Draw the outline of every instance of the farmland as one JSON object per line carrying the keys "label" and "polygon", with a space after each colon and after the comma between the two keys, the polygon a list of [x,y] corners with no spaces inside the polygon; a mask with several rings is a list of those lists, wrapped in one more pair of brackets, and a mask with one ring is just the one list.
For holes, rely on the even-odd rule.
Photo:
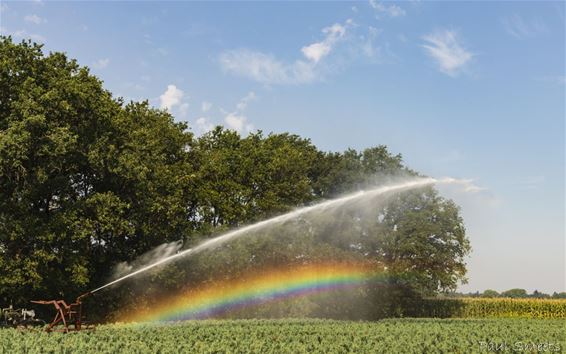
{"label": "farmland", "polygon": [[411,315],[417,317],[437,317],[444,318],[448,317],[465,318],[515,318],[566,319],[566,300],[562,299],[502,298],[443,298],[437,299],[426,300],[417,304]]}
{"label": "farmland", "polygon": [[559,352],[566,347],[566,340],[564,332],[564,320],[549,319],[388,319],[375,322],[362,322],[319,320],[217,320],[189,321],[166,326],[118,324],[100,326],[94,331],[68,334],[20,331],[13,329],[0,330],[0,353],[115,353],[243,352],[264,353],[293,353],[322,352],[345,353],[392,352],[415,353],[427,352],[450,353],[486,352],[497,347],[510,351],[532,352],[536,351]]}

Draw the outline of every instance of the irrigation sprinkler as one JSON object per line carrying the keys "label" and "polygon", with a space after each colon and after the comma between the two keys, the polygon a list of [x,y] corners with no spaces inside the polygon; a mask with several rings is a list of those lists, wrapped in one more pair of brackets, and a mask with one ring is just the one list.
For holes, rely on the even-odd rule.
{"label": "irrigation sprinkler", "polygon": [[88,292],[78,296],[74,303],[68,304],[63,300],[31,300],[32,303],[44,305],[52,305],[55,307],[56,313],[54,318],[50,324],[46,327],[46,332],[57,331],[67,333],[71,331],[78,331],[86,329],[94,329],[94,326],[86,324],[83,320],[84,318],[84,314],[82,306],[82,300],[93,292]]}

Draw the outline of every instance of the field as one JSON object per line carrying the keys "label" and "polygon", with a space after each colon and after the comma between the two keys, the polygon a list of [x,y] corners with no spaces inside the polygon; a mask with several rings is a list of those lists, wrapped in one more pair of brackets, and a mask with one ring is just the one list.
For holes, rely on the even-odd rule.
{"label": "field", "polygon": [[505,351],[534,352],[561,352],[566,346],[564,320],[560,319],[391,319],[374,322],[357,322],[322,320],[220,320],[190,321],[167,326],[149,325],[104,325],[91,332],[72,333],[67,335],[56,333],[32,332],[9,329],[0,330],[0,353],[169,353],[193,352],[204,353],[352,353],[459,353]]}
{"label": "field", "polygon": [[444,299],[431,299],[417,304],[413,312],[413,316],[418,317],[437,317],[444,318],[448,317],[459,318],[538,318],[542,319],[559,318],[566,319],[566,299],[560,299],[501,298],[446,298]]}

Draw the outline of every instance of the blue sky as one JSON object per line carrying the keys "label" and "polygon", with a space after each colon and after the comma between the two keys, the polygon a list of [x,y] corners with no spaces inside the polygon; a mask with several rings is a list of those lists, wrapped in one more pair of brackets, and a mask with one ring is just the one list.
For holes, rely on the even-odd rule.
{"label": "blue sky", "polygon": [[0,31],[17,39],[30,38],[44,43],[48,51],[64,51],[92,69],[110,91],[127,99],[148,99],[155,106],[169,109],[178,120],[188,121],[195,133],[200,134],[218,123],[239,131],[290,132],[310,138],[320,149],[338,151],[351,147],[359,149],[385,143],[395,153],[402,153],[407,164],[425,174],[471,179],[485,190],[441,187],[442,193],[460,203],[474,251],[469,260],[469,284],[460,287],[462,291],[503,290],[515,287],[552,291],[565,291],[564,199],[565,37],[565,2],[430,2],[426,1],[382,2],[363,2],[53,2],[43,1],[21,2],[1,1]]}

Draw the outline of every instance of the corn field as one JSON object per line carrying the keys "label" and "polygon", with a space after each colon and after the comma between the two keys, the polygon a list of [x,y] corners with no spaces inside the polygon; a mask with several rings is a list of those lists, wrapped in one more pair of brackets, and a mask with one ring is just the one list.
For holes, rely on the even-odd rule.
{"label": "corn field", "polygon": [[432,299],[426,300],[423,304],[419,303],[416,310],[414,310],[411,317],[438,317],[445,318],[449,317],[466,318],[529,318],[552,319],[566,319],[566,299],[538,299],[520,298],[516,299],[508,298],[466,298],[458,299],[447,298],[443,299]]}

